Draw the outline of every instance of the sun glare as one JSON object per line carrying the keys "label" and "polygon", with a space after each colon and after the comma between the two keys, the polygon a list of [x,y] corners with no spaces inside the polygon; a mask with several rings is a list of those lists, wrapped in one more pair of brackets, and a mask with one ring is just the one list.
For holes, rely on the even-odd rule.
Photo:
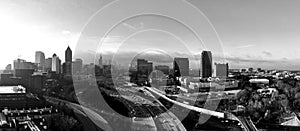
{"label": "sun glare", "polygon": [[[32,53],[32,52],[36,47],[44,42],[46,37],[44,32],[33,26],[29,26],[23,21],[18,20],[11,16],[0,14],[0,41],[1,45],[0,54],[0,58],[4,65],[0,65],[2,69],[6,64],[12,63],[12,62],[11,58],[13,56],[15,60],[17,57],[22,57],[22,54],[23,55],[27,56],[23,59],[28,58],[27,52],[28,53]],[[34,60],[31,58],[27,59],[30,60]],[[16,51],[14,53],[10,52],[12,51]],[[8,58],[8,54],[10,56],[12,56]]]}

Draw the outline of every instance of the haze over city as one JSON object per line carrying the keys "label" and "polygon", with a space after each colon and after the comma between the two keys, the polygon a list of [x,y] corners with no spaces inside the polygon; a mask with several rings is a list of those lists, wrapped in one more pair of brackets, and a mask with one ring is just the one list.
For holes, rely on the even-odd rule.
{"label": "haze over city", "polygon": [[[230,68],[240,68],[257,67],[271,69],[280,69],[299,70],[300,65],[299,58],[300,54],[295,47],[300,43],[298,35],[300,32],[300,19],[298,16],[300,1],[282,1],[278,0],[254,1],[243,1],[229,0],[232,2],[217,0],[218,1],[200,0],[190,0],[189,2],[193,4],[204,13],[215,28],[223,44],[223,48],[226,59],[230,64]],[[31,2],[18,0],[5,0],[0,2],[0,25],[1,45],[0,57],[1,61],[0,65],[0,69],[4,69],[7,64],[12,64],[13,60],[20,58],[30,61],[34,61],[34,52],[38,50],[45,52],[46,56],[49,57],[55,53],[62,58],[65,48],[60,48],[69,46],[75,51],[76,44],[84,25],[93,14],[102,7],[112,1],[106,0],[91,0],[87,1],[71,0],[59,1],[61,0],[45,1],[30,0]],[[136,45],[146,45],[146,43],[156,44],[165,49],[171,46],[174,51],[169,54],[175,54],[182,52],[181,43],[172,36],[165,33],[153,31],[149,31],[135,36],[127,41]],[[137,29],[151,27],[151,21],[164,27],[169,24],[174,27],[179,23],[161,22],[162,18],[154,16],[148,24],[145,17],[144,22],[129,21],[119,25],[120,30],[110,37],[111,42],[117,41],[118,37],[122,37],[122,28],[128,31]],[[85,57],[84,62],[89,63],[93,61],[93,52],[86,52],[78,52]],[[189,55],[195,55],[200,54],[203,48],[194,48]],[[125,46],[129,49],[123,52],[127,53],[137,53],[131,46]],[[86,38],[87,44],[94,39],[87,36]],[[223,56],[218,56],[214,53],[215,60]],[[110,47],[105,47],[108,51],[102,53],[108,54]],[[191,41],[193,43],[198,45],[197,41]],[[173,29],[166,29],[167,32]],[[185,14],[185,10],[180,13]]]}

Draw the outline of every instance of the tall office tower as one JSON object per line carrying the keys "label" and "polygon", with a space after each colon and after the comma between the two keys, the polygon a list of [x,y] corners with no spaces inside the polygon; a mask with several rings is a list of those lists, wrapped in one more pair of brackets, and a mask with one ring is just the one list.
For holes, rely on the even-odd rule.
{"label": "tall office tower", "polygon": [[52,61],[52,67],[51,71],[53,72],[57,72],[55,73],[60,74],[61,70],[61,61],[57,55],[55,54],[53,54]]}
{"label": "tall office tower", "polygon": [[72,51],[69,46],[68,46],[65,52],[65,61],[68,62],[72,62]]}
{"label": "tall office tower", "polygon": [[189,59],[187,58],[174,58],[173,68],[174,72],[174,76],[176,77],[183,76],[189,76]]}
{"label": "tall office tower", "polygon": [[100,68],[102,69],[103,67],[103,61],[102,54],[100,54],[99,63],[98,63]]}
{"label": "tall office tower", "polygon": [[61,67],[62,67],[62,73],[66,76],[67,75],[66,70],[66,62],[64,62]]}
{"label": "tall office tower", "polygon": [[14,70],[19,69],[35,69],[36,68],[35,64],[30,62],[25,62],[27,61],[20,59],[16,59],[18,60],[14,60]]}
{"label": "tall office tower", "polygon": [[45,70],[45,57],[44,53],[40,51],[36,51],[35,54],[35,62],[37,65],[38,70]]}
{"label": "tall office tower", "polygon": [[203,51],[202,54],[202,77],[205,78],[212,77],[212,55],[211,51]]}
{"label": "tall office tower", "polygon": [[65,75],[69,75],[68,76],[72,75],[72,51],[69,46],[68,47],[65,52],[65,72],[64,70]]}
{"label": "tall office tower", "polygon": [[52,69],[52,58],[47,58],[45,61],[45,71],[51,71]]}
{"label": "tall office tower", "polygon": [[148,82],[149,78],[148,80],[150,74],[153,70],[153,63],[146,61],[148,60],[141,59],[137,59],[137,73],[136,78],[133,78],[137,80],[137,84],[144,84],[148,83]]}
{"label": "tall office tower", "polygon": [[83,67],[83,63],[82,59],[76,59],[73,63],[73,70],[72,74],[77,74],[81,73]]}
{"label": "tall office tower", "polygon": [[216,77],[221,78],[227,78],[228,77],[229,69],[228,63],[224,64],[219,63],[215,63],[216,69]]}

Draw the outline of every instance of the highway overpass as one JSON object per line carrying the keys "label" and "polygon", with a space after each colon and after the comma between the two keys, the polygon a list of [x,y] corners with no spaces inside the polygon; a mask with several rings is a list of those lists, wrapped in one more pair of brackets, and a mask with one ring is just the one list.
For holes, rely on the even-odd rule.
{"label": "highway overpass", "polygon": [[166,96],[165,95],[160,93],[154,89],[149,87],[144,87],[144,88],[152,93],[153,93],[168,101],[181,107],[186,108],[193,111],[208,115],[213,116],[220,118],[232,120],[237,121],[241,124],[241,128],[245,131],[258,131],[258,130],[255,126],[251,120],[244,117],[237,117],[231,113],[225,113],[221,112],[213,111],[206,109],[197,107],[190,105],[185,104],[171,99]]}

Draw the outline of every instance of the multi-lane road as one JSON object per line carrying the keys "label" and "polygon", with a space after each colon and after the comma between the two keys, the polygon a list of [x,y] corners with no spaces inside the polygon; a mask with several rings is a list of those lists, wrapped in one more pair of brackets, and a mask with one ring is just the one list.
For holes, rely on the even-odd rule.
{"label": "multi-lane road", "polygon": [[154,88],[147,87],[143,87],[146,89],[152,93],[153,93],[170,102],[177,105],[190,110],[201,113],[208,115],[217,117],[218,118],[227,119],[235,121],[238,121],[240,124],[242,129],[246,131],[258,131],[258,130],[252,122],[251,120],[241,116],[240,117],[236,117],[236,116],[230,113],[225,113],[221,112],[213,111],[207,109],[201,108],[186,104],[173,100],[164,95]]}
{"label": "multi-lane road", "polygon": [[[131,124],[130,126],[132,130],[146,130],[150,131],[163,130],[187,131],[181,122],[172,112],[167,110],[165,106],[158,101],[154,96],[158,96],[170,102],[179,106],[193,111],[223,119],[227,119],[237,121],[239,122],[242,129],[246,131],[255,131],[257,130],[251,120],[247,119],[243,117],[237,117],[230,113],[219,112],[197,107],[173,100],[153,88],[145,87],[138,87],[138,89],[125,89],[119,88],[121,92],[127,92],[127,93],[120,95],[124,100],[125,104],[130,111],[129,116],[131,120]],[[55,98],[45,97],[48,102],[55,103],[63,103],[69,108],[74,110],[84,124],[84,125],[88,125],[88,129],[91,130],[92,128],[95,130],[113,130],[110,123],[98,113],[91,109],[78,104]],[[143,92],[144,96],[134,92],[133,90],[137,90]],[[152,97],[154,99],[148,99]]]}

